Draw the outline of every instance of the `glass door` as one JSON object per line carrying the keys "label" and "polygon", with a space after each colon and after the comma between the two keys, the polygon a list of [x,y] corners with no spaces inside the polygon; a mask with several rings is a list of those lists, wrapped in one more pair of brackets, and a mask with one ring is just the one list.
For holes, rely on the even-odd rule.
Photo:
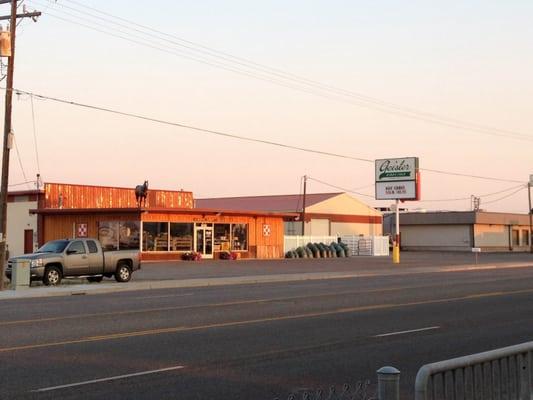
{"label": "glass door", "polygon": [[194,245],[195,251],[201,254],[203,258],[213,258],[213,224],[207,224],[204,223],[200,224],[195,224],[195,241]]}

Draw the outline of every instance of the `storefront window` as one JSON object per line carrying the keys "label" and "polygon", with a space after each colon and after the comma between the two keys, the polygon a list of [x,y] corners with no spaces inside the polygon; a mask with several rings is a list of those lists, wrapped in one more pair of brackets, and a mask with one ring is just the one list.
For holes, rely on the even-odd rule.
{"label": "storefront window", "polygon": [[124,222],[119,222],[119,249],[122,250],[128,249],[135,250],[139,250],[139,240],[140,226],[140,222],[136,221],[128,221]]}
{"label": "storefront window", "polygon": [[191,251],[193,247],[193,223],[170,223],[170,251]]}
{"label": "storefront window", "polygon": [[119,241],[118,228],[118,222],[114,221],[104,221],[99,223],[98,234],[98,238],[101,244],[104,251],[109,250],[118,250]]}
{"label": "storefront window", "polygon": [[230,242],[230,224],[214,224],[214,251],[228,251],[231,249]]}
{"label": "storefront window", "polygon": [[247,234],[248,228],[247,224],[232,224],[232,250],[247,250]]}
{"label": "storefront window", "polygon": [[168,251],[168,223],[164,222],[143,222],[143,251]]}
{"label": "storefront window", "polygon": [[139,236],[140,228],[139,230],[140,223],[137,221],[103,221],[98,223],[98,238],[104,251],[105,250],[139,249]]}

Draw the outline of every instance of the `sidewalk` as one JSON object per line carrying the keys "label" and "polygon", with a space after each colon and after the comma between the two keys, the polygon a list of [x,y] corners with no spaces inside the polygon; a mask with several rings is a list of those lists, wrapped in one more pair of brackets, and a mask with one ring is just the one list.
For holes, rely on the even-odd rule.
{"label": "sidewalk", "polygon": [[[296,273],[279,273],[257,274],[257,270],[252,274],[240,274],[236,276],[219,276],[186,278],[188,268],[201,269],[193,264],[188,264],[177,266],[165,266],[173,269],[184,268],[183,279],[146,279],[151,275],[160,275],[160,270],[155,274],[150,273],[151,268],[157,269],[162,267],[154,265],[143,266],[142,272],[145,276],[136,280],[136,275],[142,271],[135,272],[133,280],[128,283],[118,283],[108,280],[98,283],[65,283],[58,287],[36,286],[21,290],[5,290],[0,293],[0,300],[22,299],[57,296],[84,295],[130,291],[181,288],[188,288],[218,286],[259,284],[316,280],[340,279],[379,276],[387,276],[411,274],[440,273],[479,270],[533,267],[533,257],[531,261],[511,262],[500,262],[481,264],[442,265],[434,266],[408,266],[398,265],[392,266],[387,263],[380,268],[363,265],[352,267],[350,271],[329,271],[314,272],[304,271]],[[232,265],[225,262],[218,262],[219,274],[230,275],[236,272],[231,270]],[[271,263],[278,263],[282,260],[276,260]],[[240,265],[235,269],[240,270],[242,266]]]}

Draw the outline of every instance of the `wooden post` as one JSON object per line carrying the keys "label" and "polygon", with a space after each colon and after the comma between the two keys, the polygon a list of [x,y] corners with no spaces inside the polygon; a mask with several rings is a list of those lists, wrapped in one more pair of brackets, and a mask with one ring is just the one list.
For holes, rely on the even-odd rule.
{"label": "wooden post", "polygon": [[8,189],[9,167],[10,150],[12,145],[12,107],[13,87],[15,48],[15,40],[17,20],[17,0],[11,0],[10,32],[11,38],[11,56],[9,57],[6,81],[5,108],[4,134],[2,167],[0,197],[0,290],[3,290],[4,275],[6,258],[7,222],[7,207]]}

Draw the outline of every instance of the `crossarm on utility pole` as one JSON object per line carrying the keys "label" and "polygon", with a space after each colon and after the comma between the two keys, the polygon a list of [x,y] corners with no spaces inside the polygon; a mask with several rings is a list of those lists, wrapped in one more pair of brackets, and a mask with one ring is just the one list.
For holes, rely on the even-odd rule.
{"label": "crossarm on utility pole", "polygon": [[[30,18],[37,17],[41,16],[41,12],[40,12],[34,11],[36,12],[31,12],[19,14],[16,14],[16,18]],[[10,20],[11,18],[11,16],[0,16],[0,21],[3,20]]]}

